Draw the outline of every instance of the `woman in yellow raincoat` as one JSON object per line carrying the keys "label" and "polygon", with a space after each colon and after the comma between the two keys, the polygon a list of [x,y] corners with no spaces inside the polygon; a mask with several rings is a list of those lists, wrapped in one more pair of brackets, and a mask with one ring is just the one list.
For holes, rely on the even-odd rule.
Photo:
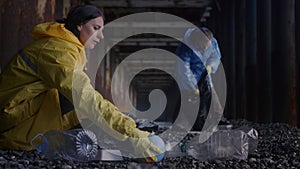
{"label": "woman in yellow raincoat", "polygon": [[[101,96],[90,84],[88,76],[84,73],[83,69],[86,62],[84,47],[93,48],[103,37],[102,31],[104,26],[103,16],[101,11],[96,7],[88,5],[81,5],[72,9],[63,23],[55,22],[43,23],[34,27],[31,33],[34,41],[18,52],[18,53],[5,68],[1,74],[0,79],[0,148],[11,149],[15,150],[22,149],[31,150],[30,141],[36,134],[45,132],[51,130],[69,130],[80,123],[75,112],[74,105],[74,95],[80,96],[80,102],[76,103],[82,113],[101,127],[107,127],[113,129],[119,133],[125,138],[136,138],[132,143],[136,151],[148,158],[157,161],[155,153],[161,153],[161,150],[151,143],[148,138],[150,133],[137,129],[134,120],[123,114],[112,104]],[[80,80],[80,84],[75,86],[74,77]]]}

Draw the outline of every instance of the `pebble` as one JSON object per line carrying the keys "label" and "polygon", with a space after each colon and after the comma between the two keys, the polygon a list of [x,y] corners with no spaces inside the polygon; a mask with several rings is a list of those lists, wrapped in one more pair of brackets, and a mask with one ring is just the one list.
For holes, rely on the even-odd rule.
{"label": "pebble", "polygon": [[72,166],[68,165],[64,165],[63,164],[62,169],[72,169]]}

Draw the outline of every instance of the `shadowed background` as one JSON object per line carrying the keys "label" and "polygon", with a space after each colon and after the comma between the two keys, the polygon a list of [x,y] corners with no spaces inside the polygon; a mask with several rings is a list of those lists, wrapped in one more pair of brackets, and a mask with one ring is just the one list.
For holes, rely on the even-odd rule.
{"label": "shadowed background", "polygon": [[[83,3],[94,4],[103,10],[107,23],[123,16],[140,12],[162,12],[172,14],[185,19],[197,25],[207,26],[213,31],[218,42],[222,55],[222,62],[225,70],[227,81],[227,100],[225,108],[225,116],[230,119],[245,119],[256,122],[281,122],[288,123],[294,126],[300,126],[300,116],[299,112],[300,92],[299,74],[300,56],[299,48],[300,44],[300,22],[300,2],[295,0],[201,0],[92,0],[1,0],[0,5],[1,12],[0,19],[0,67],[4,68],[14,54],[32,40],[29,33],[30,29],[36,24],[57,19],[65,16],[71,7]],[[114,46],[102,62],[97,75],[96,88],[110,100],[110,82],[115,69],[122,60],[131,53],[145,48],[154,47],[160,48],[174,52],[179,42],[171,38],[159,35],[148,34],[131,37]],[[130,94],[133,102],[139,110],[149,109],[148,97],[149,91],[158,88],[164,90],[174,83],[173,79],[164,72],[157,70],[145,70],[138,75],[131,84]],[[171,113],[167,109],[162,116],[161,120],[167,120]],[[172,24],[166,21],[165,29],[177,29]],[[167,61],[160,57],[161,61],[165,61],[170,68],[174,65],[171,61]],[[138,62],[129,67],[134,70],[138,66]],[[112,89],[119,91],[122,98],[122,89]],[[120,75],[120,83],[122,83],[122,75]]]}

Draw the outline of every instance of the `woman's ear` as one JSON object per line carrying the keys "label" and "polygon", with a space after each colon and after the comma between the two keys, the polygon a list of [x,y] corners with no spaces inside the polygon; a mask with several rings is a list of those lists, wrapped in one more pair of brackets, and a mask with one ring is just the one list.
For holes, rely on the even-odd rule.
{"label": "woman's ear", "polygon": [[79,32],[82,30],[82,25],[77,25],[77,28]]}

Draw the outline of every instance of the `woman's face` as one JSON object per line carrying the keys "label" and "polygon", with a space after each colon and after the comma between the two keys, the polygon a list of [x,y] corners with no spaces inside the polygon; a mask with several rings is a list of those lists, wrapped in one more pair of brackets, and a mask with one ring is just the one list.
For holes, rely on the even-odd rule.
{"label": "woman's face", "polygon": [[77,27],[80,33],[79,34],[79,39],[80,41],[86,48],[93,49],[96,44],[98,43],[104,38],[103,33],[104,24],[103,17],[98,17],[90,20],[86,23]]}

